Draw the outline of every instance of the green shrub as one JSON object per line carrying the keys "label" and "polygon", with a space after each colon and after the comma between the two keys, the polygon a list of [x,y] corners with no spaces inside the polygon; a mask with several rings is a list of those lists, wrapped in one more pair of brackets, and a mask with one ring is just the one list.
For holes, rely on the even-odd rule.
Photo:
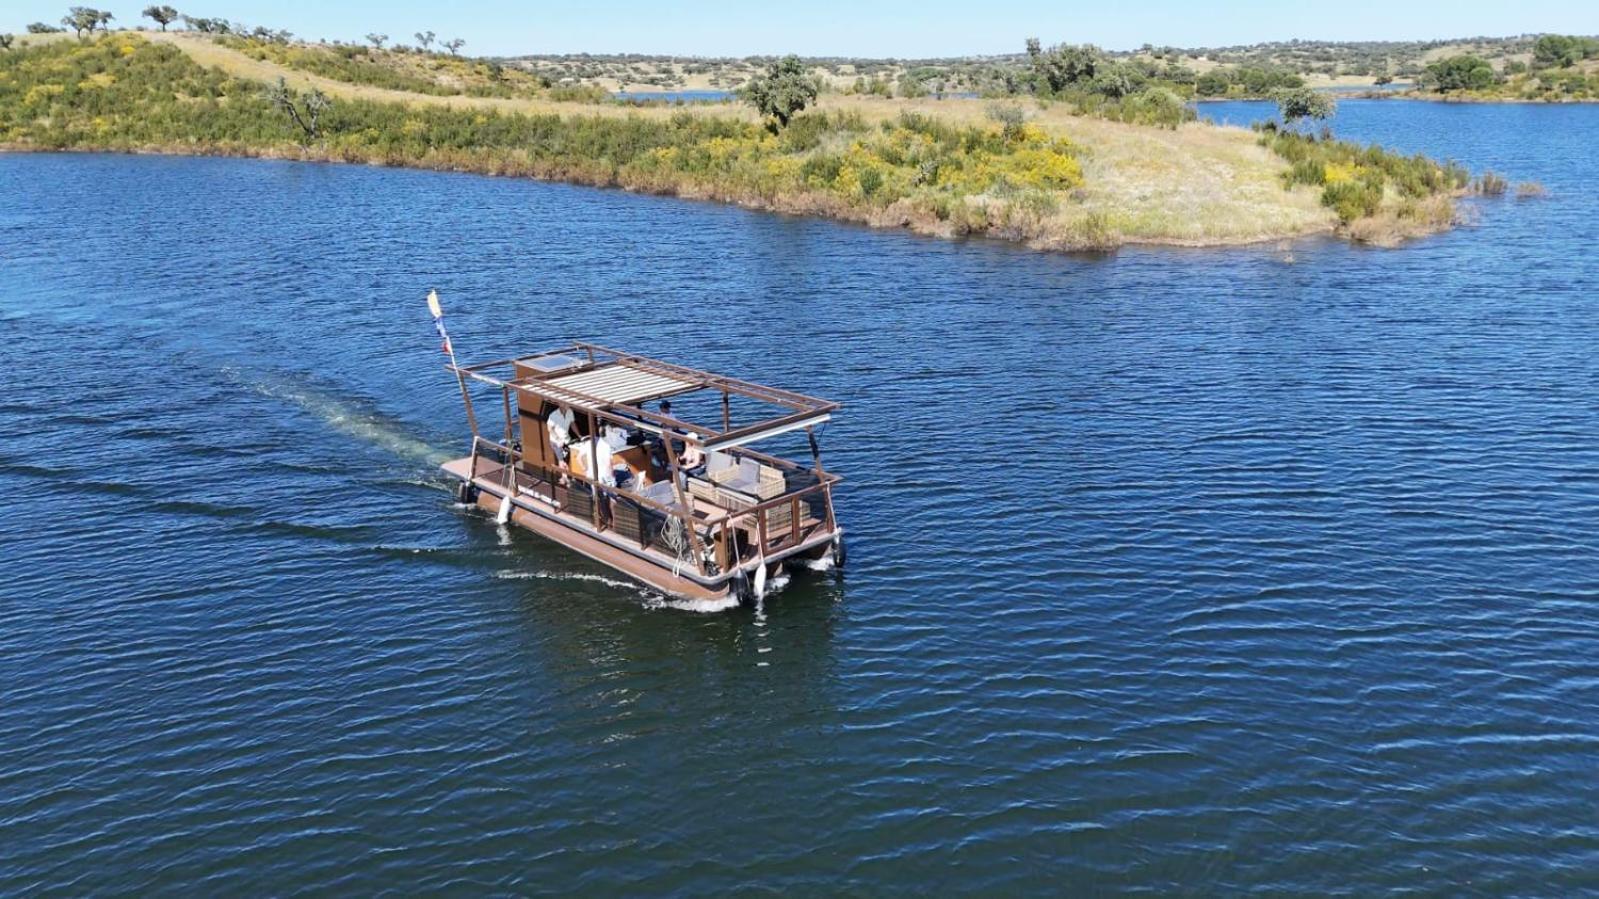
{"label": "green shrub", "polygon": [[1021,106],[1011,103],[990,103],[985,108],[985,117],[1001,125],[1003,135],[1007,141],[1016,139],[1020,134],[1025,121],[1025,116]]}
{"label": "green shrub", "polygon": [[1324,206],[1334,209],[1344,223],[1373,214],[1381,205],[1388,190],[1392,190],[1402,201],[1449,194],[1465,189],[1470,183],[1469,173],[1454,163],[1439,163],[1422,155],[1404,156],[1375,145],[1367,146],[1262,126],[1260,142],[1291,164],[1283,176],[1286,185],[1304,184],[1323,187],[1321,200]]}
{"label": "green shrub", "polygon": [[1307,159],[1301,159],[1293,164],[1285,177],[1286,183],[1290,186],[1297,184],[1302,184],[1314,186],[1322,186],[1326,180],[1325,164],[1319,160]]}
{"label": "green shrub", "polygon": [[1383,196],[1382,188],[1363,181],[1346,181],[1326,185],[1322,191],[1321,204],[1334,210],[1342,223],[1348,224],[1357,219],[1373,215],[1379,210]]}

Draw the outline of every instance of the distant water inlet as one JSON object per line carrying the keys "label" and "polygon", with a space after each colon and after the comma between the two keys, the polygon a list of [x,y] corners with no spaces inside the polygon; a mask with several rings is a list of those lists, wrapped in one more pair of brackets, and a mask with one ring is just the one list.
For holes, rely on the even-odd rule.
{"label": "distant water inlet", "polygon": [[[0,338],[0,893],[631,892],[1055,893],[1063,882],[1090,891],[1591,893],[1599,854],[1594,662],[1599,656],[1599,295],[1588,249],[1599,240],[1599,194],[1591,178],[1599,109],[1348,101],[1332,125],[1341,136],[1464,161],[1546,187],[1545,197],[1469,200],[1476,224],[1390,252],[1319,240],[1218,250],[1147,249],[1092,256],[1039,253],[990,241],[950,241],[625,192],[360,166],[95,155],[0,155],[0,237],[7,283]],[[476,359],[585,338],[844,401],[823,439],[851,554],[844,578],[799,569],[762,608],[704,612],[670,605],[580,557],[456,505],[435,474],[438,459],[464,454],[467,428],[421,299],[434,286],[450,299],[451,336]],[[1204,114],[1247,122],[1265,107],[1207,103]]]}

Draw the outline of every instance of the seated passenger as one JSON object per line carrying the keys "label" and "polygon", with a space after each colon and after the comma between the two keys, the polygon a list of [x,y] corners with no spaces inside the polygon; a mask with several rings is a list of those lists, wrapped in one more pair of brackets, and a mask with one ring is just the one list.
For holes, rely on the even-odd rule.
{"label": "seated passenger", "polygon": [[586,438],[576,443],[578,448],[577,459],[578,466],[582,469],[581,473],[598,481],[604,486],[613,487],[617,485],[616,474],[616,464],[610,446],[605,440]]}
{"label": "seated passenger", "polygon": [[[691,474],[697,474],[699,469],[703,468],[705,461],[704,454],[697,444],[691,443],[685,443],[681,452],[679,462],[682,469]],[[688,432],[687,437],[691,440],[699,440],[699,434],[692,432]]]}

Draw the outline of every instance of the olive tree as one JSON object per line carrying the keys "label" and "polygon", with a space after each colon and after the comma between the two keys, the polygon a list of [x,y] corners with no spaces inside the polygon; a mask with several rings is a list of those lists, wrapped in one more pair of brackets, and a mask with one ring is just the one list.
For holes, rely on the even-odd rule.
{"label": "olive tree", "polygon": [[786,127],[793,116],[815,100],[818,94],[817,84],[807,73],[802,61],[796,55],[790,55],[770,64],[764,72],[751,79],[740,91],[741,97],[769,120],[768,127],[774,132]]}
{"label": "olive tree", "polygon": [[1285,124],[1291,125],[1302,119],[1324,120],[1331,117],[1336,111],[1336,102],[1331,95],[1308,88],[1284,88],[1274,94],[1279,110]]}
{"label": "olive tree", "polygon": [[1045,51],[1041,49],[1036,38],[1027,42],[1027,52],[1037,86],[1041,93],[1056,94],[1069,87],[1093,81],[1105,62],[1104,53],[1094,45],[1058,45]]}
{"label": "olive tree", "polygon": [[112,13],[88,7],[70,7],[69,14],[61,20],[62,24],[73,29],[77,37],[82,38],[85,33],[92,33],[97,27],[108,31],[108,23],[115,17]]}
{"label": "olive tree", "polygon": [[159,24],[161,31],[165,32],[169,24],[180,19],[180,14],[175,8],[165,5],[150,5],[143,10],[142,16],[151,19]]}

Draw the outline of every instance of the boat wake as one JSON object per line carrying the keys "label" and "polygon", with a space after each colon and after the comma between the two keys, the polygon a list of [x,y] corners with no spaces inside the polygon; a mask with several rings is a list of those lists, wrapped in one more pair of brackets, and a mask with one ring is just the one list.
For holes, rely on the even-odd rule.
{"label": "boat wake", "polygon": [[295,378],[261,373],[230,366],[223,369],[225,374],[242,385],[265,397],[286,401],[325,423],[340,433],[383,450],[399,459],[435,467],[448,459],[451,454],[408,433],[398,422],[371,409],[367,409],[313,387]]}
{"label": "boat wake", "polygon": [[508,580],[570,580],[595,582],[618,588],[635,590],[646,593],[651,592],[635,582],[588,573],[578,572],[526,571],[513,569],[497,571],[494,576],[499,579]]}
{"label": "boat wake", "polygon": [[510,569],[495,572],[495,577],[504,580],[527,580],[582,581],[597,583],[636,594],[643,602],[646,608],[657,609],[669,609],[705,614],[722,612],[738,607],[738,601],[734,596],[716,600],[679,599],[668,597],[635,582],[584,572],[561,572],[541,570],[530,571]]}
{"label": "boat wake", "polygon": [[664,608],[702,614],[713,614],[725,612],[737,608],[739,604],[738,598],[730,596],[722,599],[677,599],[665,597],[658,594],[652,594],[645,604],[650,608]]}

